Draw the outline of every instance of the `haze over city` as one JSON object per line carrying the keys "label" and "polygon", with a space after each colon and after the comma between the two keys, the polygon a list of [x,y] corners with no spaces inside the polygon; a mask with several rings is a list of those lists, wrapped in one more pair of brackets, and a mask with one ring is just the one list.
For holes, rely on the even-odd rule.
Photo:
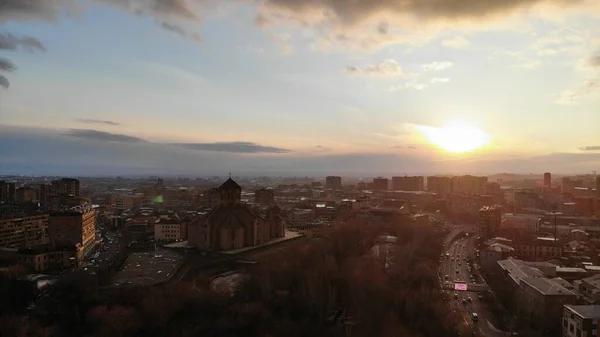
{"label": "haze over city", "polygon": [[542,172],[547,166],[557,173],[591,172],[600,160],[600,140],[597,135],[600,76],[600,9],[597,1],[419,1],[409,2],[283,1],[32,1],[7,0],[0,3],[0,157],[0,173],[63,174],[213,174],[225,171],[274,174],[302,172],[352,174],[399,172],[456,173]]}

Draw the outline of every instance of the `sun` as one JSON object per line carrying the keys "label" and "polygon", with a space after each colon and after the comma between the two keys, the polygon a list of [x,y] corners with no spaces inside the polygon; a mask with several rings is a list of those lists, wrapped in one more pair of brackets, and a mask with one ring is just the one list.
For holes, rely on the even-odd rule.
{"label": "sun", "polygon": [[449,152],[456,153],[470,152],[481,148],[486,145],[489,141],[490,136],[476,127],[469,123],[464,121],[458,121],[439,127],[433,127],[423,126],[419,128],[429,142]]}

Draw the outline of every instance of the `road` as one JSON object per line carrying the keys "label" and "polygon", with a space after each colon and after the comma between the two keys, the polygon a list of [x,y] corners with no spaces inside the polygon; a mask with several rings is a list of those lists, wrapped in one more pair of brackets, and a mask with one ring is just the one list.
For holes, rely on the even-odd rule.
{"label": "road", "polygon": [[[491,314],[487,308],[486,303],[479,299],[477,293],[473,292],[458,291],[454,292],[451,291],[451,305],[452,309],[460,313],[466,324],[472,328],[475,336],[485,336],[492,337],[507,336],[507,333],[495,329],[491,323]],[[474,242],[474,237],[463,237],[446,244],[444,254],[448,253],[450,255],[444,257],[440,267],[442,276],[442,280],[446,281],[447,274],[447,281],[453,282],[456,281],[463,281],[466,283],[471,283],[471,274],[475,277],[475,283],[483,283],[474,268],[471,268],[467,262],[467,258],[475,259]],[[477,313],[478,317],[478,322],[472,321],[472,313]],[[456,293],[457,299],[453,298]]]}

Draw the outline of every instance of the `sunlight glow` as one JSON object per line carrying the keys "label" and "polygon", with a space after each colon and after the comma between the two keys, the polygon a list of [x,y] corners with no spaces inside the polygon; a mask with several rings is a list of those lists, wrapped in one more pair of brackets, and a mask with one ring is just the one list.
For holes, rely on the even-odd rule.
{"label": "sunlight glow", "polygon": [[418,128],[428,140],[431,143],[449,152],[460,153],[472,151],[481,148],[489,142],[490,136],[476,127],[467,122],[459,121],[440,127],[436,127],[422,126]]}

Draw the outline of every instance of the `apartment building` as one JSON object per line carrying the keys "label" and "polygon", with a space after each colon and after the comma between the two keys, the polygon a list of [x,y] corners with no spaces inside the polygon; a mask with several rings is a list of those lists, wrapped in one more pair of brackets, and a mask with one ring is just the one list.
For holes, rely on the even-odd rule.
{"label": "apartment building", "polygon": [[37,215],[0,219],[0,247],[12,247],[16,248],[27,247],[47,243],[48,241],[48,235],[47,231],[48,227],[48,214],[43,214],[41,215]]}
{"label": "apartment building", "polygon": [[599,321],[600,317],[600,305],[565,305],[564,308],[562,324],[563,337],[587,337],[598,336],[598,331],[600,327]]}
{"label": "apartment building", "polygon": [[160,218],[155,222],[154,227],[154,239],[159,242],[165,242],[180,241],[186,239],[186,225],[180,219],[174,218]]}
{"label": "apartment building", "polygon": [[97,220],[95,210],[89,205],[75,207],[69,210],[54,212],[50,213],[48,224],[48,235],[51,243],[64,244],[71,244],[77,246],[85,254],[94,246],[96,238],[96,226]]}

